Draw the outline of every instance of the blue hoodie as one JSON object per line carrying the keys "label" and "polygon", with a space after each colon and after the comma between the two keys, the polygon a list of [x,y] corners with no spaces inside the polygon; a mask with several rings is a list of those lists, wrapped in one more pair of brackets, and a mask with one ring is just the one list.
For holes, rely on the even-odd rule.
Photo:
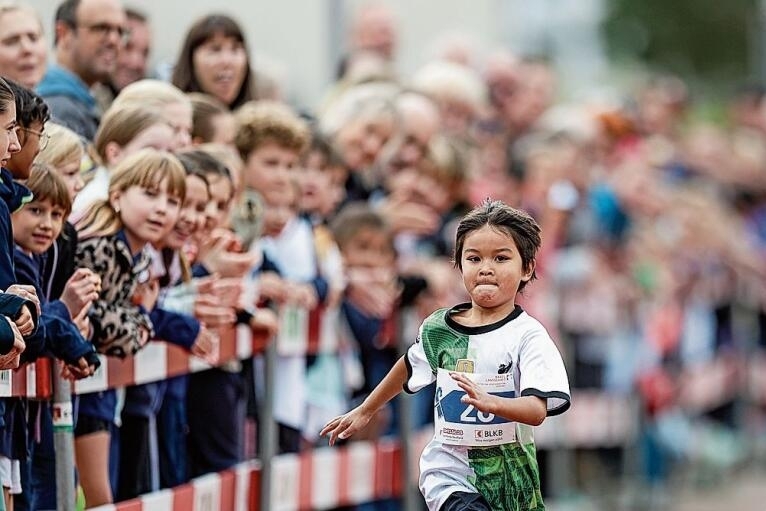
{"label": "blue hoodie", "polygon": [[36,91],[45,101],[51,109],[53,120],[71,129],[91,142],[94,138],[100,121],[100,113],[96,100],[85,83],[73,73],[57,65],[51,65],[37,87]]}
{"label": "blue hoodie", "polygon": [[26,187],[14,182],[11,173],[3,167],[0,171],[0,290],[4,290],[17,282],[14,272],[13,254],[14,246],[11,219],[11,214],[28,202],[32,200],[32,194]]}

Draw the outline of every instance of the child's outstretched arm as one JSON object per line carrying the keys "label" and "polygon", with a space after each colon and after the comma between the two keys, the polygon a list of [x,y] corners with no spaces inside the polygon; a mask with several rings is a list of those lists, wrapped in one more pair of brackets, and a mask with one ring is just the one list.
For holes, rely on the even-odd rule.
{"label": "child's outstretched arm", "polygon": [[499,416],[511,421],[537,426],[543,422],[547,415],[547,405],[545,400],[536,396],[527,396],[508,398],[492,395],[486,392],[463,373],[451,372],[451,376],[467,395],[460,399],[463,403],[474,406],[477,410]]}
{"label": "child's outstretched arm", "polygon": [[337,439],[346,439],[365,427],[376,412],[389,401],[401,392],[407,380],[407,371],[403,357],[401,357],[381,382],[370,394],[361,405],[345,414],[337,417],[328,422],[320,432],[320,436],[329,435],[329,445],[334,445]]}

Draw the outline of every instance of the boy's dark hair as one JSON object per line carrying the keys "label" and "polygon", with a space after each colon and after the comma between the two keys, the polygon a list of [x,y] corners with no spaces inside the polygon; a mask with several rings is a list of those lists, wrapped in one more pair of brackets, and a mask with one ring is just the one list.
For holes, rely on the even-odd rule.
{"label": "boy's dark hair", "polygon": [[232,38],[243,44],[248,55],[244,80],[237,96],[228,107],[236,108],[249,101],[255,99],[255,80],[250,64],[250,59],[244,34],[239,24],[231,17],[221,14],[210,14],[199,19],[192,25],[187,33],[182,47],[174,68],[171,83],[184,92],[204,92],[197,79],[193,63],[193,54],[197,48],[218,34]]}
{"label": "boy's dark hair", "polygon": [[[229,180],[233,179],[232,178],[230,169],[222,162],[206,151],[198,149],[187,150],[181,151],[176,155],[186,170],[186,174],[201,172],[203,176],[214,175],[223,176]],[[206,182],[209,179],[205,178]],[[192,172],[190,169],[194,169]]]}
{"label": "boy's dark hair", "polygon": [[15,101],[14,94],[11,88],[6,80],[0,77],[0,114],[7,112],[9,107],[10,103]]}
{"label": "boy's dark hair", "polygon": [[385,219],[366,204],[362,202],[353,202],[344,207],[336,216],[331,223],[330,227],[337,245],[342,251],[352,238],[361,230],[365,228],[381,231],[387,233],[390,239],[391,250],[394,251],[393,239]]}
{"label": "boy's dark hair", "polygon": [[29,128],[31,124],[37,121],[43,125],[51,118],[50,109],[43,99],[37,94],[31,90],[7,78],[6,82],[13,93],[15,100],[17,121],[20,127]]}
{"label": "boy's dark hair", "polygon": [[[180,152],[176,155],[183,166],[187,176],[195,176],[200,178],[204,182],[206,187],[209,188],[209,182],[205,170],[201,165],[200,160],[202,159],[197,153],[202,151],[187,151],[185,152]],[[206,153],[205,156],[209,156]]]}
{"label": "boy's dark hair", "polygon": [[[480,205],[476,207],[463,217],[457,228],[455,243],[454,266],[462,271],[462,254],[465,238],[471,233],[480,229],[485,226],[489,226],[510,236],[514,241],[522,259],[522,270],[526,272],[533,267],[537,252],[541,244],[541,231],[539,225],[528,213],[510,206],[499,200],[492,200],[488,198]],[[519,292],[524,288],[528,281],[520,281]],[[536,274],[534,270],[529,281],[536,279]]]}
{"label": "boy's dark hair", "polygon": [[71,213],[72,202],[66,184],[56,170],[51,166],[45,163],[36,162],[32,164],[30,176],[24,183],[32,192],[34,196],[34,201],[38,201],[49,200],[53,206],[61,207],[65,212],[65,217]]}
{"label": "boy's dark hair", "polygon": [[331,143],[329,138],[320,132],[314,127],[312,127],[310,138],[310,142],[308,150],[303,155],[304,164],[308,156],[312,153],[318,153],[324,158],[326,167],[343,167],[344,163],[343,159],[335,148]]}
{"label": "boy's dark hair", "polygon": [[215,133],[213,121],[216,116],[228,114],[229,110],[222,102],[214,97],[204,93],[198,92],[187,94],[192,103],[192,130],[191,135],[193,140],[199,140],[203,142],[211,142]]}

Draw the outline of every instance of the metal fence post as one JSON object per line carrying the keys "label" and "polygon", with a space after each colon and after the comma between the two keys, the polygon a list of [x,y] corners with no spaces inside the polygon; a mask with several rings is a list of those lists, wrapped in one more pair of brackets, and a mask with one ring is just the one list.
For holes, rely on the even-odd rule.
{"label": "metal fence post", "polygon": [[72,387],[69,381],[61,377],[55,360],[51,365],[53,388],[53,398],[52,409],[54,440],[57,511],[74,511],[76,498],[75,487],[75,468],[73,437],[73,414],[71,397]]}
{"label": "metal fence post", "polygon": [[258,456],[261,461],[261,472],[260,511],[269,511],[271,503],[273,474],[272,469],[272,464],[277,451],[277,428],[273,415],[274,405],[274,378],[276,366],[276,337],[270,340],[263,354],[265,390],[263,397],[263,405],[259,410],[258,433]]}

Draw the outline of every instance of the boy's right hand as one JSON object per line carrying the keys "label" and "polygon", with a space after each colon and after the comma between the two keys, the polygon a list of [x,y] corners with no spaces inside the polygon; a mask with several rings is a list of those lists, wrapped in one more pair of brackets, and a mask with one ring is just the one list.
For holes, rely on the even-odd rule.
{"label": "boy's right hand", "polygon": [[39,298],[36,293],[34,286],[28,285],[14,284],[7,288],[5,293],[12,294],[16,295],[26,300],[33,302],[36,307],[38,317],[41,312],[40,306],[40,302]]}
{"label": "boy's right hand", "polygon": [[349,412],[333,419],[326,424],[320,432],[320,436],[329,436],[329,445],[333,446],[338,439],[345,440],[367,426],[374,414],[364,409],[363,404]]}
{"label": "boy's right hand", "polygon": [[27,336],[33,333],[35,328],[34,320],[32,315],[27,306],[28,305],[24,305],[21,310],[19,317],[15,321],[15,325],[22,336]]}
{"label": "boy's right hand", "polygon": [[14,322],[5,316],[1,316],[9,323],[14,334],[14,343],[10,352],[4,355],[0,355],[0,370],[9,369],[15,369],[19,367],[20,354],[24,351],[26,346],[20,331]]}
{"label": "boy's right hand", "polygon": [[101,280],[99,276],[88,268],[78,268],[68,280],[62,293],[60,300],[66,307],[70,314],[71,319],[80,316],[84,308],[94,301],[98,299],[101,288]]}
{"label": "boy's right hand", "polygon": [[218,360],[220,351],[220,340],[217,334],[203,326],[202,326],[196,339],[191,348],[191,353],[211,364],[215,364]]}

